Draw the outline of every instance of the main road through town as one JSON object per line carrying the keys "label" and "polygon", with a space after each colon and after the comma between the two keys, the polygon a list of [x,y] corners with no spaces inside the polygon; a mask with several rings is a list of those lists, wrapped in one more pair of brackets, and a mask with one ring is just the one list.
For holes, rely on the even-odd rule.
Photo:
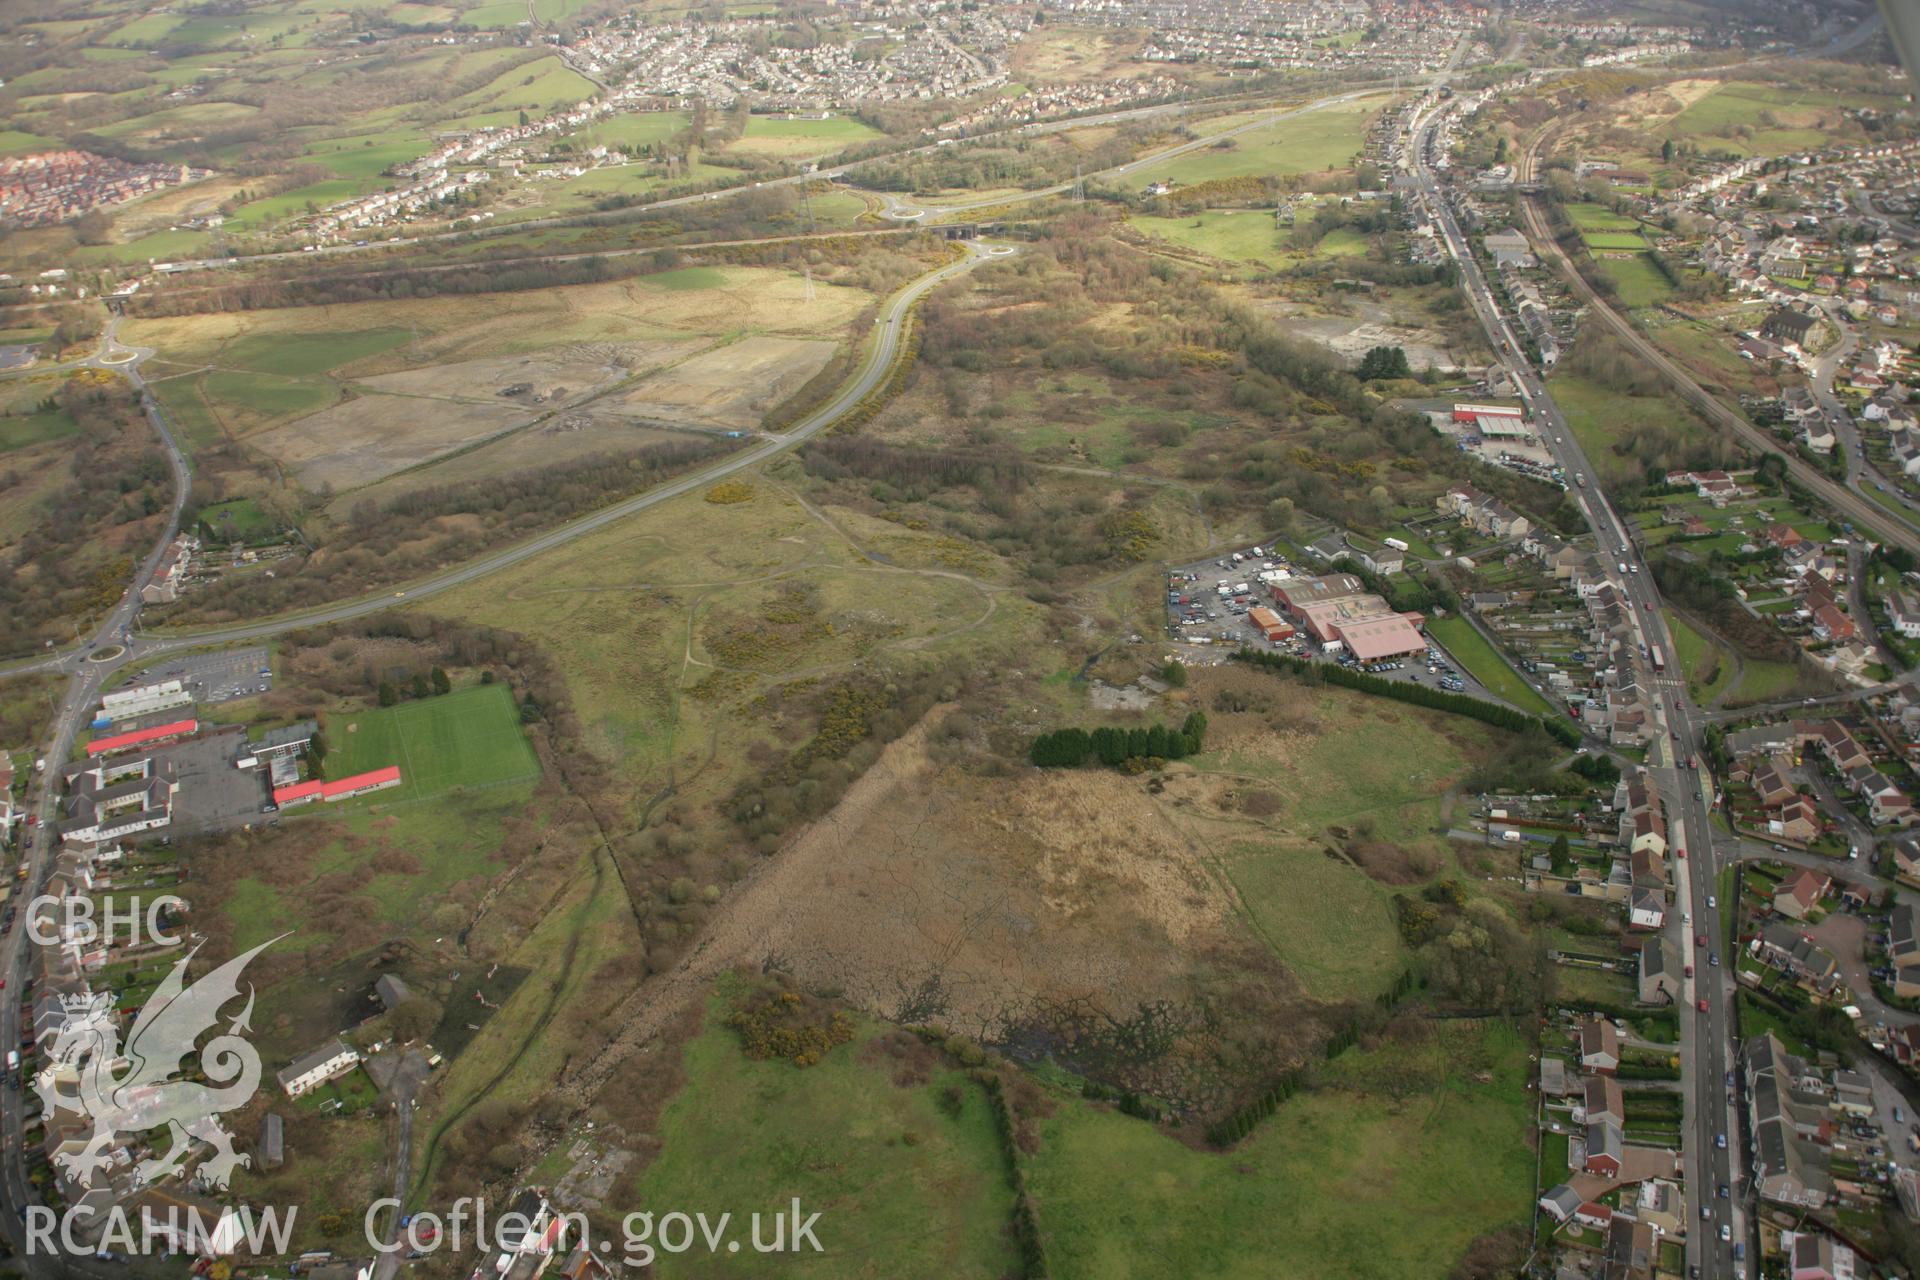
{"label": "main road through town", "polygon": [[[1683,679],[1671,673],[1652,682],[1661,734],[1646,757],[1668,806],[1669,847],[1677,851],[1676,912],[1669,919],[1670,942],[1697,974],[1686,982],[1681,1044],[1682,1082],[1686,1112],[1683,1155],[1688,1220],[1688,1261],[1705,1278],[1737,1276],[1731,1241],[1745,1238],[1750,1231],[1742,1200],[1718,1198],[1719,1186],[1734,1187],[1740,1136],[1726,1085],[1731,1040],[1732,966],[1712,964],[1725,940],[1715,880],[1721,861],[1714,850],[1707,776],[1689,766],[1701,754],[1706,718],[1688,699]],[[1520,354],[1524,348],[1498,303],[1429,165],[1432,140],[1442,106],[1415,122],[1410,147],[1416,178],[1462,276],[1462,283],[1498,357],[1531,409],[1541,436],[1574,484],[1569,491],[1599,542],[1600,556],[1617,567],[1615,582],[1632,611],[1635,632],[1646,646],[1674,654],[1656,588],[1634,537],[1601,493],[1590,464],[1539,374]]]}
{"label": "main road through town", "polygon": [[[37,671],[67,674],[70,683],[42,749],[45,768],[37,771],[28,805],[32,821],[26,851],[28,874],[21,899],[30,898],[44,882],[53,855],[58,789],[52,784],[111,674],[130,663],[183,649],[265,638],[303,627],[340,622],[429,597],[522,562],[613,523],[787,452],[846,417],[886,383],[900,358],[913,307],[925,294],[981,263],[1016,252],[1012,246],[967,241],[963,257],[924,276],[892,296],[876,320],[858,371],[831,401],[780,435],[767,437],[709,467],[482,558],[410,585],[407,589],[253,624],[186,635],[153,637],[134,632],[142,594],[179,527],[192,482],[188,465],[154,399],[146,391],[137,366],[145,353],[119,344],[114,323],[108,326],[100,352],[86,364],[117,370],[142,392],[143,405],[175,472],[175,493],[166,528],[138,570],[125,595],[96,628],[91,644],[58,655],[1,669],[0,675]],[[18,1256],[25,1256],[24,1211],[33,1201],[26,1179],[24,1100],[32,1091],[24,1080],[19,1088],[0,1088],[0,1228]],[[0,1046],[22,1045],[24,985],[32,973],[27,910],[20,910],[0,947]],[[33,1274],[90,1274],[88,1261],[43,1256],[27,1264]]]}
{"label": "main road through town", "polygon": [[[49,780],[71,751],[79,730],[92,709],[107,664],[88,662],[83,652],[57,659],[57,667],[70,672],[69,686],[44,746],[44,770],[38,768],[27,807],[32,823],[26,849],[29,874],[17,903],[37,892],[49,868],[58,794]],[[164,531],[137,570],[128,591],[99,624],[91,651],[101,652],[129,634],[137,617],[143,587],[149,583],[178,528],[191,488],[189,465],[137,370],[141,354],[117,342],[117,319],[106,328],[99,351],[86,364],[120,371],[141,393],[144,409],[168,459],[176,487]],[[0,1227],[17,1255],[26,1256],[23,1217],[30,1200],[26,1171],[24,1098],[31,1092],[29,1082],[17,1075],[0,1094],[0,1195]],[[31,974],[27,931],[30,909],[17,909],[12,929],[0,944],[0,1036],[0,1046],[14,1048],[22,1046],[24,985]],[[28,1271],[88,1275],[89,1264],[42,1256],[38,1265],[28,1257]]]}

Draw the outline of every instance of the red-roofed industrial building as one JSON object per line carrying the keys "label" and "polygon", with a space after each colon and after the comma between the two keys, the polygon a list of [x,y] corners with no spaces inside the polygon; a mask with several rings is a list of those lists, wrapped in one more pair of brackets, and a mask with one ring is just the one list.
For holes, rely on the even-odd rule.
{"label": "red-roofed industrial building", "polygon": [[401,770],[396,765],[330,782],[309,781],[276,788],[273,794],[275,806],[283,809],[306,803],[316,799],[332,802],[400,785],[402,781]]}
{"label": "red-roofed industrial building", "polygon": [[1453,420],[1457,423],[1473,422],[1481,418],[1500,417],[1523,419],[1525,415],[1524,409],[1516,406],[1500,406],[1456,403],[1453,407]]}
{"label": "red-roofed industrial building", "polygon": [[144,747],[150,747],[173,741],[190,735],[198,730],[197,719],[186,719],[148,728],[96,739],[87,744],[86,751],[89,756],[97,756]]}

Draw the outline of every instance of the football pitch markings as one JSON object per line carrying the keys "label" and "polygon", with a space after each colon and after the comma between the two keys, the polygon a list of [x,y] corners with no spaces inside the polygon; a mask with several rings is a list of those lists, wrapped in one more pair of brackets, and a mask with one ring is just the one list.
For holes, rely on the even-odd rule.
{"label": "football pitch markings", "polygon": [[506,685],[480,686],[354,715],[329,718],[327,774],[335,779],[398,764],[402,771],[402,786],[381,794],[384,801],[428,798],[456,788],[485,786],[538,776],[539,764],[521,729],[518,710]]}

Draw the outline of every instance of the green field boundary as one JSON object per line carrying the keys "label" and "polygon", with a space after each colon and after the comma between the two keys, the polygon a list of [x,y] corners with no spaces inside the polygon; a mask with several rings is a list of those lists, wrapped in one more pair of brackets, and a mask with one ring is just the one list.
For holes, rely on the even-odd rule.
{"label": "green field boundary", "polygon": [[[329,751],[324,772],[334,779],[393,765],[403,770],[398,795],[383,790],[362,798],[376,804],[397,806],[440,797],[456,791],[479,791],[540,777],[538,761],[527,741],[512,692],[505,684],[479,684],[428,698],[328,718]],[[348,732],[340,732],[341,721],[348,721]]]}
{"label": "green field boundary", "polygon": [[1493,695],[1523,710],[1551,719],[1564,715],[1525,680],[1499,649],[1466,617],[1458,615],[1452,617],[1429,619],[1426,630],[1471,676]]}

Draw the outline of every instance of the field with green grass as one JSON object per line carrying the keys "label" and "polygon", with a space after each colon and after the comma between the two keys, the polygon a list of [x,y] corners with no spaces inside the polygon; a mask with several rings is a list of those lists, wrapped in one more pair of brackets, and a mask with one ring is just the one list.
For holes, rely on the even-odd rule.
{"label": "field with green grass", "polygon": [[234,499],[207,506],[200,511],[198,519],[215,540],[226,542],[234,541],[252,542],[264,540],[278,530],[252,499]]}
{"label": "field with green grass", "polygon": [[67,438],[77,433],[79,424],[62,408],[28,408],[23,411],[11,411],[0,417],[0,454]]}
{"label": "field with green grass", "polygon": [[225,438],[221,426],[191,377],[179,376],[162,378],[149,371],[149,384],[186,452],[190,455],[219,444]]}
{"label": "field with green grass", "polygon": [[1668,609],[1664,615],[1676,649],[1675,659],[1679,669],[1685,675],[1692,698],[1701,705],[1711,703],[1731,685],[1737,669],[1724,650]]}
{"label": "field with green grass", "polygon": [[1524,710],[1551,717],[1563,714],[1528,684],[1484,636],[1465,619],[1458,616],[1428,620],[1427,631],[1460,665],[1470,675],[1497,697]]}
{"label": "field with green grass", "polygon": [[1317,1280],[1427,1280],[1446,1275],[1473,1239],[1497,1227],[1525,1224],[1531,1215],[1535,1168],[1527,1043],[1506,1024],[1452,1024],[1370,1052],[1350,1051],[1324,1068],[1322,1088],[1294,1097],[1229,1153],[1194,1150],[1139,1120],[1071,1098],[1059,1098],[1056,1112],[1041,1124],[1041,1146],[1027,1161],[1051,1274],[1063,1280],[1126,1280],[1130,1277],[1205,1276],[1226,1280],[1309,1274]]}
{"label": "field with green grass", "polygon": [[1286,797],[1280,817],[1285,835],[1240,828],[1222,846],[1215,864],[1244,902],[1252,928],[1314,996],[1324,999],[1367,998],[1385,989],[1407,967],[1407,955],[1392,915],[1390,886],[1353,863],[1327,856],[1330,828],[1424,854],[1431,868],[1447,868],[1451,857],[1435,836],[1442,796],[1465,774],[1496,732],[1474,722],[1344,690],[1322,690],[1311,698],[1315,728],[1310,747],[1277,752],[1269,744],[1227,736],[1222,745],[1189,760],[1198,771],[1246,782],[1273,784]]}
{"label": "field with green grass", "polygon": [[597,91],[593,83],[570,68],[557,56],[550,56],[508,69],[490,83],[444,106],[448,116],[471,126],[510,122],[496,118],[521,111],[537,116],[591,97]]}
{"label": "field with green grass", "polygon": [[1196,215],[1177,217],[1134,216],[1129,221],[1131,225],[1148,234],[1218,258],[1276,266],[1288,256],[1285,239],[1269,210],[1209,210]]}
{"label": "field with green grass", "polygon": [[728,147],[729,152],[759,155],[786,160],[808,160],[840,152],[853,145],[883,137],[878,131],[852,117],[839,115],[824,119],[784,119],[756,114],[749,118],[743,135]]}
{"label": "field with green grass", "polygon": [[11,129],[0,129],[0,155],[11,155],[27,153],[59,146],[57,140],[47,138],[42,136]]}
{"label": "field with green grass", "polygon": [[1260,934],[1291,973],[1314,995],[1326,999],[1367,998],[1385,990],[1407,968],[1408,956],[1394,923],[1389,891],[1354,868],[1329,859],[1321,849],[1248,842],[1226,847],[1220,860]]}
{"label": "field with green grass", "polygon": [[1610,256],[1596,259],[1597,270],[1612,282],[1620,303],[1631,309],[1654,307],[1663,303],[1673,294],[1673,286],[1648,253],[1637,253],[1630,257]]}
{"label": "field with green grass", "polygon": [[544,23],[553,23],[562,21],[585,9],[590,8],[590,0],[533,0],[532,11],[537,21]]}
{"label": "field with green grass", "polygon": [[[1637,220],[1588,201],[1565,204],[1564,209],[1594,259],[1597,271],[1613,283],[1621,303],[1632,309],[1660,305],[1672,292],[1672,285],[1647,254],[1651,247]],[[1621,256],[1623,251],[1631,251],[1631,256]]]}
{"label": "field with green grass", "polygon": [[680,111],[655,111],[616,114],[592,123],[575,136],[576,145],[643,148],[663,141],[687,127],[690,119],[688,113]]}
{"label": "field with green grass", "polygon": [[233,339],[220,347],[217,361],[225,367],[281,375],[314,375],[406,344],[415,336],[410,329],[395,327],[327,332],[246,334]]}
{"label": "field with green grass", "polygon": [[1745,663],[1742,676],[1729,698],[1734,705],[1773,701],[1793,696],[1799,691],[1802,677],[1796,667],[1788,663],[1750,660]]}
{"label": "field with green grass", "polygon": [[1833,94],[1784,92],[1776,86],[1742,82],[1727,82],[1691,104],[1667,125],[1667,131],[1676,138],[1693,140],[1739,155],[1770,155],[1827,145],[1828,135],[1803,113],[1833,106]]}
{"label": "field with green grass", "polygon": [[[631,1187],[633,1205],[702,1205],[710,1215],[731,1211],[745,1233],[748,1215],[782,1209],[797,1195],[806,1212],[822,1214],[817,1233],[824,1252],[782,1256],[778,1270],[802,1276],[867,1277],[942,1276],[992,1278],[1018,1268],[1009,1232],[1014,1193],[984,1089],[957,1070],[935,1065],[923,1081],[903,1085],[893,1082],[894,1059],[870,1047],[880,1028],[862,1021],[852,1042],[831,1050],[813,1067],[749,1059],[716,1004],[702,1033],[686,1046],[681,1061],[687,1080],[660,1120],[661,1151]],[[738,1259],[697,1250],[658,1261],[653,1271],[664,1277],[739,1275]],[[941,1102],[948,1090],[960,1099],[957,1107]]]}
{"label": "field with green grass", "polygon": [[326,324],[318,316],[302,314],[301,309],[257,313],[254,322],[243,326],[204,316],[129,321],[122,336],[156,348],[169,367],[160,374],[214,364],[222,372],[257,375],[264,381],[221,383],[249,396],[267,385],[288,386],[287,380],[317,376],[345,365],[407,345],[420,335],[414,327],[384,325],[362,328]]}
{"label": "field with green grass", "polygon": [[1347,167],[1364,145],[1367,125],[1382,103],[1377,99],[1363,99],[1276,120],[1185,155],[1143,164],[1129,174],[1130,180],[1148,181],[1161,180],[1191,185],[1213,179],[1255,175],[1315,172]]}
{"label": "field with green grass", "polygon": [[166,37],[184,19],[180,16],[163,12],[143,15],[112,30],[106,37],[115,46],[129,46],[142,47],[154,45]]}
{"label": "field with green grass", "polygon": [[1635,1000],[1636,985],[1621,972],[1564,965],[1554,968],[1554,991],[1560,1001],[1577,1007],[1585,1002],[1629,1004]]}
{"label": "field with green grass", "polygon": [[462,20],[482,30],[506,28],[526,20],[526,7],[523,0],[496,0],[465,11],[462,15]]}
{"label": "field with green grass", "polygon": [[406,787],[376,793],[382,807],[351,803],[314,804],[285,819],[285,826],[314,819],[339,824],[340,837],[319,850],[301,874],[289,876],[284,868],[234,881],[219,907],[231,925],[236,952],[289,932],[275,949],[302,951],[325,948],[336,936],[326,920],[318,920],[310,909],[314,884],[336,885],[349,876],[366,917],[397,935],[417,930],[436,929],[459,920],[435,921],[432,914],[451,888],[473,877],[496,875],[503,869],[496,857],[506,822],[524,811],[533,787],[530,780],[459,794],[444,793],[422,803],[393,806],[384,802],[403,795]]}
{"label": "field with green grass", "polygon": [[1316,256],[1340,258],[1366,255],[1371,244],[1363,233],[1348,227],[1338,227],[1330,231],[1313,247],[1312,254]]}
{"label": "field with green grass", "polygon": [[1349,228],[1335,228],[1309,249],[1294,248],[1290,242],[1290,229],[1277,225],[1270,209],[1220,209],[1179,217],[1133,216],[1129,224],[1143,232],[1210,256],[1267,267],[1277,267],[1318,257],[1333,258],[1364,256],[1371,247],[1367,236]]}
{"label": "field with green grass", "polygon": [[1636,232],[1640,223],[1634,218],[1614,212],[1598,204],[1583,201],[1564,204],[1563,208],[1575,228],[1585,236],[1596,234]]}
{"label": "field with green grass", "polygon": [[1640,430],[1662,427],[1677,437],[1691,441],[1708,438],[1708,428],[1685,404],[1667,396],[1636,396],[1624,394],[1565,370],[1553,374],[1550,390],[1603,484],[1629,477],[1638,477],[1644,472],[1644,461],[1635,455],[1631,442]]}
{"label": "field with green grass", "polygon": [[[905,566],[928,563],[925,546],[938,540],[888,527],[875,541],[899,567],[861,563],[846,541],[782,491],[762,488],[749,503],[713,504],[692,496],[669,502],[434,601],[434,612],[452,612],[513,630],[545,644],[565,673],[591,746],[618,768],[644,779],[674,759],[708,758],[716,733],[724,769],[689,770],[677,787],[689,795],[742,771],[749,744],[762,740],[768,725],[685,692],[723,668],[699,638],[690,652],[686,637],[727,634],[714,620],[766,597],[771,582],[790,582],[818,594],[822,616],[863,620],[803,642],[754,651],[755,680],[776,679],[780,667],[805,665],[828,671],[880,650],[910,645],[916,653],[939,652],[948,645],[998,643],[1004,630],[1029,623],[1032,611],[1002,604],[983,612],[981,592],[953,575],[928,576]],[[654,584],[648,592],[607,594],[610,565],[616,582]],[[577,606],[556,610],[554,602],[572,592]]]}
{"label": "field with green grass", "polygon": [[206,255],[212,248],[214,238],[212,232],[168,229],[152,232],[121,243],[79,246],[72,255],[76,262],[91,263],[143,264]]}
{"label": "field with green grass", "polygon": [[663,166],[647,163],[618,164],[590,169],[577,177],[541,184],[533,190],[538,199],[500,209],[500,223],[505,224],[588,211],[608,197],[640,197],[652,194],[672,182],[738,181],[739,170],[704,162],[697,151],[670,180]]}
{"label": "field with green grass", "polygon": [[227,229],[239,232],[263,230],[287,218],[321,209],[366,194],[378,185],[377,180],[332,177],[272,196],[249,202],[241,207],[228,219]]}
{"label": "field with green grass", "polygon": [[1769,371],[1760,370],[1737,354],[1736,345],[1740,339],[1740,330],[1748,325],[1750,318],[1737,309],[1727,309],[1709,321],[1695,320],[1683,322],[1666,313],[1647,318],[1648,333],[1663,347],[1678,357],[1693,376],[1709,389],[1724,396],[1730,396],[1765,385],[1761,378],[1771,379]]}
{"label": "field with green grass", "polygon": [[212,404],[230,406],[229,425],[244,430],[310,414],[328,406],[340,398],[340,389],[333,384],[236,370],[217,369],[206,372],[200,381],[200,389]]}
{"label": "field with green grass", "polygon": [[672,292],[696,291],[719,288],[725,285],[729,279],[721,268],[702,266],[690,266],[657,273],[645,278],[645,287]]}
{"label": "field with green grass", "polygon": [[512,695],[504,683],[474,687],[375,710],[331,716],[325,726],[329,748],[326,762],[328,777],[336,779],[397,764],[402,770],[402,786],[376,793],[381,804],[432,797],[457,788],[472,788],[532,779],[540,767],[524,735]]}
{"label": "field with green grass", "polygon": [[[1255,778],[1287,778],[1293,803],[1287,827],[1313,832],[1366,818],[1384,839],[1412,839],[1430,833],[1440,797],[1498,732],[1469,719],[1421,709],[1354,691],[1328,689],[1313,699],[1314,725],[1326,731],[1315,736],[1311,750],[1295,755],[1261,757],[1227,747],[1189,758],[1197,769]],[[1271,677],[1284,685],[1286,676]]]}
{"label": "field with green grass", "polygon": [[429,149],[429,142],[423,135],[401,132],[328,139],[309,148],[308,156],[328,168],[340,178],[367,179],[379,178],[388,167],[412,161]]}
{"label": "field with green grass", "polygon": [[1745,991],[1738,994],[1740,1024],[1742,1032],[1749,1037],[1757,1037],[1771,1031],[1789,1052],[1805,1056],[1812,1056],[1813,1052],[1797,1034],[1791,1030],[1786,1019],[1778,1014],[1773,1009]]}

